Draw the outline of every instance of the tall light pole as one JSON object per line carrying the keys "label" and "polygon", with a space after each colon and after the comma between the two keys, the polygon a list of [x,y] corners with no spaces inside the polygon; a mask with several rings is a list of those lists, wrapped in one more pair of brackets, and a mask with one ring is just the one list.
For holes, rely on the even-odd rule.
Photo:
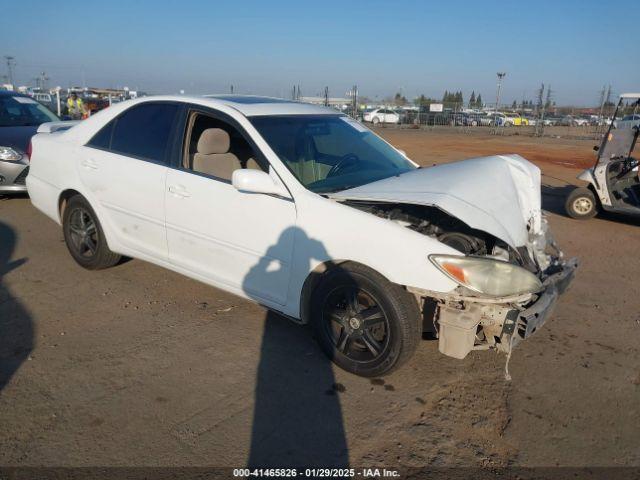
{"label": "tall light pole", "polygon": [[506,76],[506,72],[498,72],[497,75],[498,80],[497,87],[497,93],[495,111],[497,112],[499,104],[501,91],[502,83],[503,78]]}
{"label": "tall light pole", "polygon": [[6,55],[4,57],[6,61],[8,73],[8,78],[9,82],[13,87],[14,85],[13,72],[13,66],[15,66],[15,58],[12,56]]}

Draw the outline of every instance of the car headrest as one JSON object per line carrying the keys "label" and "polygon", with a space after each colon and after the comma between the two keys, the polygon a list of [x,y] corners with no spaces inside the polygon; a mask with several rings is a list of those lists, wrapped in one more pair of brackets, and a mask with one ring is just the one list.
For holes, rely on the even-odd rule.
{"label": "car headrest", "polygon": [[197,148],[198,153],[207,155],[210,154],[223,154],[228,152],[230,147],[230,136],[225,130],[218,128],[210,128],[203,131],[198,141]]}

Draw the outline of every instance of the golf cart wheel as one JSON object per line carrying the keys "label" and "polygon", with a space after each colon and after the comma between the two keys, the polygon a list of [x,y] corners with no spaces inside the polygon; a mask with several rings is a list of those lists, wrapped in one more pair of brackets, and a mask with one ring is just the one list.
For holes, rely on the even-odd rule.
{"label": "golf cart wheel", "polygon": [[400,286],[392,283],[376,272],[362,265],[348,263],[332,269],[323,275],[310,298],[311,323],[317,340],[323,350],[334,363],[348,372],[365,377],[374,377],[388,374],[406,362],[413,354],[421,337],[420,312],[415,298]]}
{"label": "golf cart wheel", "polygon": [[565,205],[565,210],[570,217],[576,219],[588,219],[594,217],[598,212],[598,206],[596,198],[593,192],[588,188],[580,187],[573,190],[568,196]]}
{"label": "golf cart wheel", "polygon": [[96,270],[110,267],[120,262],[121,256],[111,251],[108,247],[104,233],[96,214],[85,198],[80,195],[76,195],[69,200],[63,212],[63,232],[66,245],[71,255],[78,264],[89,270]]}

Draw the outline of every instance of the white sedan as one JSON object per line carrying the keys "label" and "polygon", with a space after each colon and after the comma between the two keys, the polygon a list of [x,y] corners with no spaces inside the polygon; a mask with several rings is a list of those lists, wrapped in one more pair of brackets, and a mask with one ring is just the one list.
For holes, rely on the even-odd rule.
{"label": "white sedan", "polygon": [[546,236],[546,224],[540,209],[540,170],[517,155],[492,156],[421,169],[401,152],[357,122],[332,109],[262,97],[221,96],[216,98],[164,96],[127,101],[113,106],[70,128],[68,123],[42,124],[32,142],[31,169],[26,181],[32,204],[62,226],[68,250],[77,263],[90,270],[115,266],[122,256],[140,258],[257,302],[300,323],[311,323],[322,348],[338,366],[361,376],[384,375],[408,361],[426,330],[439,336],[440,352],[461,359],[474,349],[492,348],[508,353],[543,324],[558,297],[573,277],[575,263],[565,261]]}
{"label": "white sedan", "polygon": [[382,108],[379,109],[375,109],[369,112],[366,112],[363,116],[363,120],[366,122],[370,122],[374,124],[383,123],[399,124],[400,118],[399,114],[390,109]]}

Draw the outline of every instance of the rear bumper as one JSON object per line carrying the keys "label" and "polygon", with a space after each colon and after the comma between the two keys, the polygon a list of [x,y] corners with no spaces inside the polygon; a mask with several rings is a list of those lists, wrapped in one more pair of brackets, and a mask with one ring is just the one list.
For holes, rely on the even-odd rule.
{"label": "rear bumper", "polygon": [[544,283],[544,289],[537,299],[524,310],[517,313],[517,316],[512,323],[506,322],[504,326],[505,329],[511,329],[513,336],[511,346],[515,346],[523,340],[527,339],[541,327],[551,315],[558,299],[569,287],[575,277],[575,273],[578,265],[577,259],[571,259],[563,265],[562,270],[548,277]]}

